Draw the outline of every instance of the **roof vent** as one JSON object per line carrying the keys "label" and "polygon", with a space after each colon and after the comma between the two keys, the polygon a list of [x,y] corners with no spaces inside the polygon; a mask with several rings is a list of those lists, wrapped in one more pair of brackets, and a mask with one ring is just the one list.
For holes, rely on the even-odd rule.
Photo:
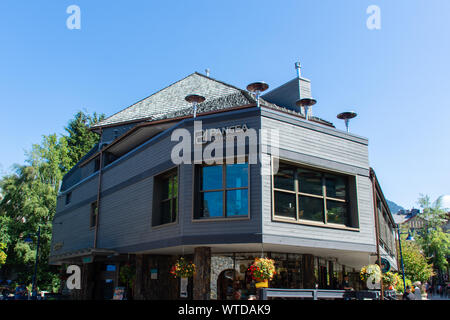
{"label": "roof vent", "polygon": [[205,101],[205,97],[199,95],[193,94],[186,96],[185,99],[187,102],[192,103],[194,112],[194,118],[196,118],[197,110],[197,105],[202,102]]}
{"label": "roof vent", "polygon": [[297,106],[301,108],[302,107],[306,108],[305,109],[305,116],[306,120],[309,120],[310,115],[309,114],[309,108],[316,104],[318,102],[314,99],[312,98],[305,98],[298,100],[296,103]]}
{"label": "roof vent", "polygon": [[343,112],[337,115],[337,118],[345,121],[345,124],[347,132],[349,132],[349,125],[350,119],[352,119],[356,117],[357,115],[358,114],[353,111],[349,111],[347,112]]}
{"label": "roof vent", "polygon": [[208,67],[206,70],[205,68],[205,73],[208,78],[210,75],[210,70]]}
{"label": "roof vent", "polygon": [[259,102],[260,93],[266,91],[269,87],[270,86],[266,83],[262,81],[259,82],[256,82],[252,83],[247,86],[247,90],[255,94],[256,97],[257,107],[260,107]]}

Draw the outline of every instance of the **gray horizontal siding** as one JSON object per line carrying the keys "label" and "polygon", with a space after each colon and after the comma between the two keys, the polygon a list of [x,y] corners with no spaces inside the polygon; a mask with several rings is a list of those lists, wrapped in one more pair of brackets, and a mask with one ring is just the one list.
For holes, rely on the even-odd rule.
{"label": "gray horizontal siding", "polygon": [[[175,166],[170,160],[171,149],[178,143],[170,141],[171,132],[169,131],[164,135],[154,139],[126,155],[121,159],[104,168],[102,178],[102,195],[100,203],[100,218],[98,238],[98,248],[116,249],[122,252],[123,248],[133,248],[141,250],[149,250],[155,242],[171,244],[176,238],[195,239],[195,235],[206,234],[210,236],[228,234],[254,234],[260,232],[259,184],[257,164],[251,168],[251,195],[254,200],[250,206],[252,219],[247,221],[230,221],[222,222],[212,221],[197,223],[192,221],[193,209],[192,199],[193,195],[192,184],[193,166],[188,164],[179,166],[179,216],[178,223],[155,228],[151,227],[153,192],[153,177],[158,174]],[[85,202],[95,198],[97,194],[97,177],[77,185],[72,190],[72,203],[68,206],[64,205],[65,195],[60,195],[58,208],[55,223],[62,219],[72,221],[81,226],[76,229],[78,236],[92,241],[65,242],[64,250],[74,250],[93,246],[93,238],[92,233],[89,229],[89,207]],[[232,117],[229,113],[211,117],[202,117],[203,128],[219,128],[229,126],[245,124],[250,128],[259,129],[259,118],[254,110],[250,112],[241,112]],[[71,230],[65,229],[63,235],[55,226],[54,241],[64,239],[75,236]],[[192,122],[186,120],[180,127],[193,131]],[[148,249],[142,244],[148,244]],[[83,223],[86,228],[82,228]]]}
{"label": "gray horizontal siding", "polygon": [[367,144],[316,130],[312,130],[301,125],[289,124],[272,118],[262,117],[262,129],[279,129],[280,142],[280,155],[283,159],[327,169],[355,175],[357,184],[357,199],[359,219],[359,231],[343,230],[281,222],[272,220],[272,205],[271,176],[262,176],[262,198],[264,199],[262,209],[263,213],[263,233],[268,242],[276,236],[282,237],[288,235],[291,239],[289,241],[301,246],[306,243],[301,239],[310,239],[311,243],[317,240],[316,245],[321,246],[322,241],[328,241],[332,247],[334,242],[346,243],[347,250],[354,250],[358,247],[372,250],[375,246],[375,234],[372,201],[372,191],[371,182],[368,176],[369,165]]}

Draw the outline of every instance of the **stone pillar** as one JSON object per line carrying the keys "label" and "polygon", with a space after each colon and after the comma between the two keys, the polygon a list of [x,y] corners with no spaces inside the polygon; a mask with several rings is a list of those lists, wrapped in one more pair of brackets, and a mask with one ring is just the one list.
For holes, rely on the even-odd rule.
{"label": "stone pillar", "polygon": [[314,256],[310,254],[303,254],[303,285],[305,289],[311,289],[315,288],[316,281],[315,277],[314,268]]}
{"label": "stone pillar", "polygon": [[210,300],[210,290],[211,268],[211,248],[207,247],[197,247],[194,251],[194,263],[196,267],[196,273],[193,280],[193,296],[194,300]]}

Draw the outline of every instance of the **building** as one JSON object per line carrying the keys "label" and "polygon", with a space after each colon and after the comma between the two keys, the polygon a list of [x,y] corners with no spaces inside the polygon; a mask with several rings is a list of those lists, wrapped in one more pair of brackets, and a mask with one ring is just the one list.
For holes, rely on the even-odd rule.
{"label": "building", "polygon": [[[373,263],[382,256],[389,260],[392,267],[396,268],[392,218],[368,159],[368,139],[336,129],[333,124],[300,110],[295,103],[298,99],[311,97],[310,81],[300,76],[256,99],[251,93],[201,74],[194,73],[100,122],[91,129],[101,136],[100,142],[64,177],[58,198],[54,224],[50,264],[76,264],[82,266],[82,289],[72,292],[80,298],[89,299],[111,298],[114,287],[121,285],[120,270],[129,265],[136,269],[134,284],[130,290],[134,299],[178,299],[180,283],[168,273],[177,257],[184,256],[195,262],[197,271],[189,286],[190,296],[196,299],[229,299],[232,285],[240,287],[244,297],[252,293],[255,288],[245,272],[255,257],[268,256],[275,260],[279,272],[270,287],[287,288],[337,288],[345,272],[350,274],[354,287],[359,286],[358,275],[361,266]],[[219,133],[237,143],[221,155],[212,145]],[[184,99],[191,94],[203,96],[205,101],[194,106]],[[186,161],[176,164],[172,159],[181,155]],[[225,159],[223,164],[209,164],[212,159]],[[186,149],[180,150],[181,140],[189,142]],[[204,157],[197,162],[197,152]]]}

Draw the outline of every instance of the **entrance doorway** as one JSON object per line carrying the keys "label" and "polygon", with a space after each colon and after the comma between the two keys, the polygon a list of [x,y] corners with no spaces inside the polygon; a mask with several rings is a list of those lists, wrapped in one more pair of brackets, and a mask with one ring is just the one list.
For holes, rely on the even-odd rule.
{"label": "entrance doorway", "polygon": [[234,288],[235,270],[231,269],[228,269],[223,271],[219,274],[217,282],[218,298],[220,300],[233,300]]}

